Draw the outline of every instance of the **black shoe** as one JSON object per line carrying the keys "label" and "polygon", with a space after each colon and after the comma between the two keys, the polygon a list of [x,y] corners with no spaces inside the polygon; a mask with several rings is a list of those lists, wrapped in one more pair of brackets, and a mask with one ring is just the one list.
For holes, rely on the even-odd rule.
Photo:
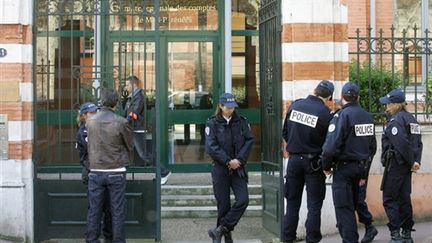
{"label": "black shoe", "polygon": [[227,231],[229,232],[225,232],[224,235],[225,243],[233,243],[233,241],[231,231]]}
{"label": "black shoe", "polygon": [[411,236],[411,231],[413,230],[409,229],[404,229],[402,230],[402,234],[401,236],[404,243],[413,243],[413,240]]}
{"label": "black shoe", "polygon": [[213,242],[214,243],[221,243],[222,236],[226,233],[229,232],[227,228],[221,225],[216,228],[208,230],[208,235],[212,238]]}
{"label": "black shoe", "polygon": [[368,243],[373,241],[375,237],[378,233],[377,229],[372,225],[368,225],[370,226],[366,226],[365,231],[365,233],[363,239],[362,238],[361,243]]}
{"label": "black shoe", "polygon": [[391,239],[389,243],[404,243],[400,234],[400,230],[392,230],[391,233]]}

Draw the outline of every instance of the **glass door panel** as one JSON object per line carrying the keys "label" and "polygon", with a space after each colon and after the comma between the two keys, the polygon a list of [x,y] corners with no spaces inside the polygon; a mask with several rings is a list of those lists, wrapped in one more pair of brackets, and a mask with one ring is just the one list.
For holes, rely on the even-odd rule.
{"label": "glass door panel", "polygon": [[213,92],[214,70],[214,49],[213,42],[168,42],[167,50],[168,74],[168,138],[169,142],[168,147],[168,160],[169,164],[183,164],[204,163],[211,160],[205,152],[205,139],[204,135],[205,121],[213,113]]}
{"label": "glass door panel", "polygon": [[[131,76],[135,76],[140,80],[139,87],[144,90],[145,99],[144,112],[144,125],[146,134],[144,144],[149,158],[153,157],[152,153],[153,149],[152,143],[153,123],[155,100],[156,81],[155,48],[155,42],[113,42],[113,66],[114,70],[113,81],[113,88],[119,92],[121,98],[117,108],[117,112],[124,117],[124,105],[129,94],[125,91],[124,87],[126,78]],[[144,161],[141,161],[135,154],[133,165],[144,165]]]}

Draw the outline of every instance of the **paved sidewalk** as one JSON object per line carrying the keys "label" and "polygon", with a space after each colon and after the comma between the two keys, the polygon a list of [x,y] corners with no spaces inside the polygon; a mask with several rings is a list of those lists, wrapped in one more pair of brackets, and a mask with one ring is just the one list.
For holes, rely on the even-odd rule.
{"label": "paved sidewalk", "polygon": [[[211,242],[207,234],[207,230],[215,224],[215,219],[168,219],[162,221],[162,242],[171,243],[207,243]],[[241,220],[233,234],[234,242],[239,243],[278,243],[280,242],[277,237],[263,228],[261,224],[261,217],[246,217]],[[416,230],[412,235],[415,243],[432,243],[432,222],[425,222],[414,225]],[[377,226],[379,233],[373,242],[376,243],[388,243],[390,239],[389,230],[388,232],[387,226]],[[325,236],[321,242],[324,243],[337,243],[342,241],[338,234]],[[360,241],[364,234],[364,228],[359,228]],[[303,243],[306,241],[298,241]]]}
{"label": "paved sidewalk", "polygon": [[[417,230],[414,232],[412,232],[412,236],[415,243],[432,243],[432,222],[426,222],[422,223],[418,223],[413,227]],[[390,234],[387,226],[376,226],[379,232],[375,239],[372,243],[388,243],[390,240]],[[341,237],[337,234],[335,235],[327,236],[320,242],[325,243],[330,243],[341,242]],[[359,241],[361,240],[364,234],[364,228],[359,228],[359,234],[360,238]]]}

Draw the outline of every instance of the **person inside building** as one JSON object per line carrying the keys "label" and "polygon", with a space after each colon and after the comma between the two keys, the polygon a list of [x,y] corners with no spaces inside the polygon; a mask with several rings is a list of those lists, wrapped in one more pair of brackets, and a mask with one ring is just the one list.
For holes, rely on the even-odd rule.
{"label": "person inside building", "polygon": [[[85,126],[87,120],[89,120],[92,116],[96,114],[98,108],[95,104],[90,102],[87,102],[80,106],[79,113],[77,118],[77,122],[79,126],[76,138],[76,148],[78,149],[80,156],[80,163],[82,167],[82,181],[84,185],[88,186],[88,174],[90,171],[89,167],[88,154],[88,148],[87,130]],[[105,191],[105,199],[103,207],[103,223],[102,232],[106,242],[112,242],[112,225],[110,209],[109,200],[109,194]]]}
{"label": "person inside building", "polygon": [[325,182],[326,177],[318,163],[319,156],[321,153],[328,126],[332,116],[330,109],[326,105],[327,101],[331,100],[335,86],[329,81],[323,79],[314,90],[314,95],[310,95],[305,99],[296,100],[290,107],[287,113],[284,123],[282,136],[287,145],[286,146],[289,156],[286,172],[285,195],[287,201],[286,208],[286,213],[283,220],[283,242],[292,242],[296,241],[296,234],[299,218],[299,211],[301,204],[304,186],[306,185],[308,213],[306,223],[306,242],[319,242],[322,238],[320,226],[321,226],[321,210],[326,191]]}
{"label": "person inside building", "polygon": [[118,100],[118,93],[113,90],[102,90],[101,95],[101,108],[91,119],[87,120],[86,125],[88,137],[88,150],[90,170],[88,184],[88,196],[89,204],[87,218],[87,225],[86,242],[93,243],[99,243],[102,213],[106,198],[106,193],[109,193],[109,202],[111,210],[112,220],[112,242],[125,242],[125,234],[126,200],[126,167],[129,161],[129,154],[133,148],[133,133],[129,122],[124,118],[116,114],[115,110]]}
{"label": "person inside building", "polygon": [[374,121],[371,115],[362,108],[359,103],[359,94],[360,90],[358,86],[351,82],[347,82],[342,88],[342,108],[333,117],[330,123],[324,144],[322,149],[321,162],[324,172],[329,175],[333,168],[333,178],[332,189],[337,225],[338,230],[343,242],[358,242],[359,237],[355,212],[357,202],[359,193],[359,186],[365,185],[368,174],[370,163],[376,151],[376,143]]}
{"label": "person inside building", "polygon": [[[219,98],[219,103],[215,115],[209,118],[206,123],[205,132],[206,139],[205,144],[207,153],[213,160],[211,173],[214,193],[217,203],[218,216],[216,227],[209,230],[208,233],[214,243],[220,243],[223,236],[226,242],[233,242],[231,232],[237,224],[247,208],[249,201],[248,186],[247,188],[248,178],[246,166],[253,144],[253,136],[247,119],[239,115],[234,110],[238,106],[232,93],[224,93]],[[236,201],[231,206],[230,193],[232,189]]]}
{"label": "person inside building", "polygon": [[[139,86],[140,80],[135,76],[129,76],[126,80],[125,85],[125,89],[129,94],[126,101],[124,109],[125,112],[124,115],[126,118],[132,125],[134,131],[133,134],[133,139],[134,147],[141,161],[143,161],[145,165],[152,165],[155,161],[149,155],[147,151],[146,135],[145,118],[145,113],[144,115],[145,107],[145,98],[142,90]],[[171,175],[171,173],[166,167],[161,164],[160,166],[161,170],[161,183],[162,185],[167,183],[168,179]]]}
{"label": "person inside building", "polygon": [[382,149],[381,162],[385,168],[381,188],[383,192],[383,203],[389,222],[387,225],[390,231],[391,237],[391,242],[395,243],[404,242],[413,242],[411,235],[414,223],[413,218],[413,210],[411,202],[411,188],[412,172],[416,172],[420,169],[422,152],[423,146],[421,138],[421,129],[419,124],[414,117],[406,109],[405,95],[401,89],[395,89],[385,96],[380,98],[380,103],[386,105],[386,111],[390,117],[382,136]]}

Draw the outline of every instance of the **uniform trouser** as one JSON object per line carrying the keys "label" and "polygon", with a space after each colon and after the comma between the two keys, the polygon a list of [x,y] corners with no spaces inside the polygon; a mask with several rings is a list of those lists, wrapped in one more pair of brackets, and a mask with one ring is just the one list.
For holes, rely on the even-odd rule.
{"label": "uniform trouser", "polygon": [[356,211],[358,215],[359,219],[360,222],[366,226],[368,226],[372,224],[373,220],[372,214],[369,212],[368,207],[365,201],[366,197],[367,189],[367,181],[366,184],[362,186],[359,187],[359,191],[358,195],[357,206]]}
{"label": "uniform trouser", "polygon": [[359,236],[357,228],[357,223],[355,215],[355,210],[357,205],[359,189],[359,182],[365,167],[359,163],[354,162],[346,163],[342,162],[338,164],[337,168],[334,172],[332,188],[334,204],[338,230],[341,236],[343,243],[357,243]]}
{"label": "uniform trouser", "polygon": [[411,201],[411,172],[409,167],[405,164],[401,165],[397,164],[394,160],[392,163],[385,182],[383,190],[383,203],[387,216],[389,220],[388,226],[390,230],[397,230],[401,228],[406,229],[412,229],[414,224],[413,217],[413,211]]}
{"label": "uniform trouser", "polygon": [[[223,166],[216,163],[212,169],[212,178],[214,194],[217,202],[218,216],[217,222],[217,226],[221,225],[226,227],[228,230],[232,231],[237,224],[244,213],[248,205],[249,201],[249,197],[246,178],[240,178],[235,171],[231,171],[227,168]],[[234,203],[231,207],[230,193],[230,189],[232,189],[235,199]]]}
{"label": "uniform trouser", "polygon": [[307,219],[305,224],[306,228],[306,242],[319,242],[322,238],[320,229],[321,223],[321,210],[326,191],[325,182],[325,176],[321,169],[314,171],[311,166],[311,163],[316,163],[316,159],[308,159],[301,156],[291,155],[288,162],[285,187],[285,196],[287,201],[286,208],[286,213],[283,222],[283,241],[296,241],[296,234],[299,218],[299,211],[301,204],[304,185],[306,185],[307,199],[307,206],[308,210]]}

